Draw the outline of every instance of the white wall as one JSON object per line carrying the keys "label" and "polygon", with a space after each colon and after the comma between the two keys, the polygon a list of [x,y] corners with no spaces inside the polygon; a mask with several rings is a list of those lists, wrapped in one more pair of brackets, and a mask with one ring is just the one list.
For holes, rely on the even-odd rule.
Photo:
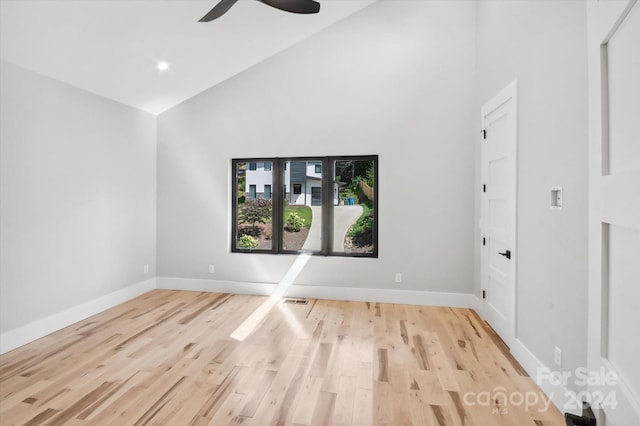
{"label": "white wall", "polygon": [[[312,257],[295,283],[321,286],[405,289],[468,293],[472,291],[473,273],[473,138],[476,132],[474,102],[475,2],[406,1],[380,2],[272,58],[158,116],[158,276],[255,282],[279,282],[296,257],[288,255],[229,254],[230,158],[379,154],[379,259],[360,259]],[[394,272],[403,272],[403,284],[394,283]],[[208,264],[216,264],[215,275],[208,274]],[[415,192],[416,182],[421,182],[421,191]]]}
{"label": "white wall", "polygon": [[[3,62],[0,74],[0,155],[1,159],[0,192],[0,332],[9,331],[119,290],[155,275],[155,190],[156,118],[151,115]],[[149,264],[149,275],[143,275],[143,264]]]}
{"label": "white wall", "polygon": [[[571,371],[586,364],[587,218],[587,70],[586,47],[586,7],[584,2],[569,1],[480,1],[477,7],[477,86],[476,123],[480,122],[480,106],[515,78],[518,82],[519,115],[518,152],[518,219],[516,252],[518,261],[517,290],[517,338],[544,364],[553,369],[561,369],[553,363],[553,352],[556,345],[563,349],[564,361],[562,370]],[[549,210],[549,188],[561,185],[564,189],[564,205],[561,211]],[[476,290],[479,291],[479,251],[475,250]],[[478,159],[476,173],[476,188],[480,188]],[[476,191],[476,212],[479,207],[479,191]],[[479,235],[476,231],[476,247],[480,248]],[[480,153],[476,147],[476,159]]]}

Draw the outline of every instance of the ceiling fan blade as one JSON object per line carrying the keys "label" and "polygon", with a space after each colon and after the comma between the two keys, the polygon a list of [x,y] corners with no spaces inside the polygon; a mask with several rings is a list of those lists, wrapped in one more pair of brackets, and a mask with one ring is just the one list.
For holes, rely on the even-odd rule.
{"label": "ceiling fan blade", "polygon": [[257,0],[275,8],[285,11],[293,13],[304,14],[309,14],[318,13],[320,9],[320,3],[312,0]]}
{"label": "ceiling fan blade", "polygon": [[218,18],[227,12],[238,0],[222,0],[212,9],[203,17],[198,22],[209,22],[213,20]]}

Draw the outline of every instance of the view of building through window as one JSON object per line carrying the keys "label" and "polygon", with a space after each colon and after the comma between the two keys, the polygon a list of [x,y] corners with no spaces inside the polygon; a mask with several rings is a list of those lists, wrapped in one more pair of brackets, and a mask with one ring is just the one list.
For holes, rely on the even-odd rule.
{"label": "view of building through window", "polygon": [[[377,156],[361,157],[334,157],[255,160],[233,160],[234,179],[232,251],[268,252],[273,253],[308,252],[327,255],[377,256],[376,192]],[[323,174],[322,170],[332,170],[330,175]],[[322,220],[325,215],[330,220]]]}

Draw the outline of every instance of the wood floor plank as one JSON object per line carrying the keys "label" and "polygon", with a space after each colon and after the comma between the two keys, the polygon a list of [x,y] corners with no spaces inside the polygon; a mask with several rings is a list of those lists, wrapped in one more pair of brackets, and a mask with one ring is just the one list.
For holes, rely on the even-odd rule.
{"label": "wood floor plank", "polygon": [[340,376],[338,388],[337,390],[334,414],[331,424],[339,426],[351,425],[353,420],[355,400],[354,396],[356,389],[356,378],[349,376]]}
{"label": "wood floor plank", "polygon": [[269,419],[268,421],[255,424],[263,424],[280,425],[291,424],[290,420],[294,413],[296,408],[296,402],[301,393],[300,390],[310,363],[310,358],[306,356],[295,355],[291,354],[285,363],[288,367],[280,370],[276,376],[270,388],[258,408],[254,417],[256,419]]}
{"label": "wood floor plank", "polygon": [[276,371],[270,370],[266,370],[263,375],[259,383],[255,389],[251,394],[249,398],[239,415],[243,417],[250,417],[252,418],[255,414],[259,405],[270,387],[277,373]]}
{"label": "wood floor plank", "polygon": [[307,425],[311,424],[313,414],[321,393],[322,381],[323,379],[315,376],[307,375],[299,392],[299,395],[297,399],[297,408],[291,421],[296,424]]}
{"label": "wood floor plank", "polygon": [[313,426],[326,426],[331,425],[335,408],[336,398],[337,394],[333,393],[321,391],[318,398],[310,425]]}
{"label": "wood floor plank", "polygon": [[[286,304],[269,297],[200,292],[155,290],[1,356],[0,361],[0,424],[5,425],[175,425],[435,425],[439,426],[564,425],[561,414],[555,409],[510,354],[504,344],[474,311],[467,309],[343,301],[310,300],[308,304]],[[537,393],[540,398],[530,407],[508,405],[509,401],[495,398],[488,404],[469,403],[467,396],[500,389],[506,392]]]}

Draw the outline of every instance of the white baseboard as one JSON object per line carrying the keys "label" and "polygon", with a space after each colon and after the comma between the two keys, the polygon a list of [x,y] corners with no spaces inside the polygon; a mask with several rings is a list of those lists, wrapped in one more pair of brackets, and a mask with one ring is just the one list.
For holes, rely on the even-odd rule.
{"label": "white baseboard", "polygon": [[412,304],[428,306],[445,306],[477,309],[480,304],[479,298],[474,294],[385,289],[380,289],[345,287],[338,287],[318,285],[287,285],[279,290],[277,284],[222,281],[216,280],[157,277],[157,288],[162,289],[219,292],[240,294],[270,295],[278,290],[282,291],[283,296],[337,300],[404,304]]}
{"label": "white baseboard", "polygon": [[241,294],[258,295],[271,295],[275,290],[278,284],[240,282],[215,280],[184,278],[156,277],[156,285],[158,289],[171,290],[179,290]]}
{"label": "white baseboard", "polygon": [[578,415],[582,415],[581,411],[574,407],[574,399],[570,398],[571,393],[567,387],[560,383],[552,383],[554,380],[549,380],[547,376],[539,372],[545,369],[552,371],[557,371],[557,369],[546,366],[527,348],[521,340],[514,338],[510,349],[513,356],[521,365],[529,375],[562,413],[567,412]]}
{"label": "white baseboard", "polygon": [[155,277],[81,304],[58,313],[49,316],[4,333],[0,334],[0,355],[25,344],[47,335],[117,305],[125,302],[156,288]]}
{"label": "white baseboard", "polygon": [[125,302],[154,289],[201,291],[259,295],[271,295],[278,291],[283,291],[283,296],[353,301],[457,307],[477,309],[480,305],[480,299],[473,294],[402,290],[300,285],[289,285],[279,289],[277,284],[269,283],[256,283],[184,278],[156,277],[136,284],[30,323],[10,331],[0,334],[0,354],[5,353],[112,307]]}

